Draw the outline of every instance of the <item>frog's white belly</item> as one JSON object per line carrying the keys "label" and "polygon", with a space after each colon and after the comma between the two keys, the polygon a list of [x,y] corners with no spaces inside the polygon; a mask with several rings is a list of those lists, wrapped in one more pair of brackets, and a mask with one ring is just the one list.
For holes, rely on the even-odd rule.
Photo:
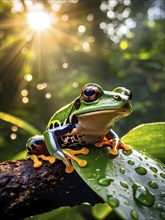
{"label": "frog's white belly", "polygon": [[120,114],[115,110],[104,110],[106,111],[101,111],[88,113],[84,114],[78,116],[78,122],[72,132],[61,137],[62,142],[61,145],[63,147],[68,146],[72,146],[80,144],[82,145],[87,144],[94,144],[101,140],[110,130],[111,129],[114,122],[118,119]]}

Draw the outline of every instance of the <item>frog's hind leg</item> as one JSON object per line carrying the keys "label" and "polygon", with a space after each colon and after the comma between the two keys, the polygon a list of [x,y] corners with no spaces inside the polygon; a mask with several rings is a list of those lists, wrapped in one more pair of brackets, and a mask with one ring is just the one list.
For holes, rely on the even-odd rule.
{"label": "frog's hind leg", "polygon": [[102,140],[95,144],[96,147],[101,147],[106,146],[106,145],[111,147],[111,149],[109,151],[110,154],[114,155],[118,155],[119,153],[118,148],[121,148],[127,151],[128,150],[132,149],[133,148],[129,145],[125,145],[122,141],[120,141],[118,136],[115,132],[111,130]]}
{"label": "frog's hind leg", "polygon": [[118,145],[117,145],[115,140],[113,139],[109,139],[106,137],[105,136],[102,140],[95,144],[95,147],[99,147],[98,148],[106,146],[110,146],[111,148],[112,149],[108,152],[113,155],[118,155],[119,154],[118,149]]}
{"label": "frog's hind leg", "polygon": [[[77,162],[80,167],[85,167],[87,165],[87,161],[85,160],[83,160],[75,156],[77,154],[82,154],[87,155],[89,153],[89,149],[88,149],[85,147],[81,148],[83,149],[77,150],[73,150],[68,148],[64,149],[63,150],[64,153],[68,158],[73,160]],[[66,172],[69,172],[70,174],[70,168],[71,170],[73,166],[71,164],[68,166],[66,166]]]}
{"label": "frog's hind leg", "polygon": [[28,153],[27,158],[30,158],[33,162],[33,166],[34,168],[38,168],[42,166],[42,162],[39,160],[37,155],[32,155],[34,154],[29,155]]}
{"label": "frog's hind leg", "polygon": [[51,164],[55,163],[56,159],[54,156],[48,156],[42,155],[38,155],[38,158],[40,158],[45,161],[49,161],[50,165]]}
{"label": "frog's hind leg", "polygon": [[42,165],[42,161],[38,159],[41,159],[45,161],[49,161],[50,164],[53,164],[56,160],[56,158],[52,156],[38,155],[31,154],[30,156],[28,153],[27,158],[30,158],[33,162],[33,167],[36,168],[40,168]]}

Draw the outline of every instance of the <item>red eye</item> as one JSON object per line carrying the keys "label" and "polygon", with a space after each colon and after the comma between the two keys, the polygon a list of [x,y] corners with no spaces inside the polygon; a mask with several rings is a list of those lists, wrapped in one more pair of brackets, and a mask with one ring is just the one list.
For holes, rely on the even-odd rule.
{"label": "red eye", "polygon": [[83,100],[86,102],[92,102],[97,100],[99,96],[101,91],[100,87],[94,84],[87,84],[82,90],[82,91],[81,95]]}

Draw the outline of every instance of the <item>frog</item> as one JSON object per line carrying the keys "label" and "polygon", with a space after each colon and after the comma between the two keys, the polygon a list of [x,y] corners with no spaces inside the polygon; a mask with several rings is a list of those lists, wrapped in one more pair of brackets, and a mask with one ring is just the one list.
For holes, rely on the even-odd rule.
{"label": "frog", "polygon": [[84,159],[80,159],[77,155],[81,154],[86,155],[90,153],[89,146],[102,147],[107,147],[109,154],[116,156],[119,154],[119,149],[129,150],[133,148],[121,141],[119,137],[112,129],[115,123],[122,118],[132,114],[132,107],[131,103],[132,99],[132,95],[131,91],[124,87],[118,87],[111,91],[104,90],[101,86],[95,83],[89,83],[84,85],[79,96],[71,102],[55,112],[50,119],[46,128],[42,135],[36,135],[29,138],[26,144],[26,147],[28,151],[27,156],[33,160],[33,167],[38,168],[42,166],[42,160],[48,161],[50,164],[54,164],[56,160],[61,160],[65,165],[65,169],[66,173],[71,173],[75,170],[70,160],[77,162],[80,167],[85,167],[89,163]]}

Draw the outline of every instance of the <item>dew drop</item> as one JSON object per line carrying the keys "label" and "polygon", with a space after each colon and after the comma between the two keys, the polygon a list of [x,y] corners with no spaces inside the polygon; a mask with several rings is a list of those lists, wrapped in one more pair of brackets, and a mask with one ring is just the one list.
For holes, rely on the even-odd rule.
{"label": "dew drop", "polygon": [[135,199],[136,200],[141,204],[145,206],[151,207],[151,205],[152,207],[155,201],[155,196],[146,188],[142,186],[135,184],[132,186],[133,190],[133,195]]}
{"label": "dew drop", "polygon": [[106,176],[104,177],[102,177],[98,179],[98,184],[102,186],[109,186],[111,183],[112,182],[115,180]]}
{"label": "dew drop", "polygon": [[160,204],[158,204],[156,208],[160,211],[163,211],[163,206]]}
{"label": "dew drop", "polygon": [[120,185],[123,187],[128,189],[128,184],[127,183],[123,181],[124,182],[120,182]]}
{"label": "dew drop", "polygon": [[138,166],[140,167],[135,168],[135,170],[138,174],[143,175],[144,175],[148,172],[147,171],[145,168]]}
{"label": "dew drop", "polygon": [[94,189],[99,192],[100,190],[101,192],[101,188],[97,187],[99,188]]}
{"label": "dew drop", "polygon": [[139,216],[138,214],[135,210],[131,210],[131,216],[134,220],[138,220]]}
{"label": "dew drop", "polygon": [[165,179],[165,173],[160,173],[160,176]]}
{"label": "dew drop", "polygon": [[152,167],[149,168],[155,173],[157,173],[158,170],[156,169],[158,168]]}
{"label": "dew drop", "polygon": [[151,188],[156,189],[158,188],[158,186],[156,182],[152,181],[151,180],[148,184]]}
{"label": "dew drop", "polygon": [[130,165],[134,165],[136,163],[134,161],[130,160],[128,160],[128,164]]}
{"label": "dew drop", "polygon": [[97,167],[96,172],[100,172],[100,168],[99,170]]}
{"label": "dew drop", "polygon": [[125,169],[123,168],[121,168],[119,169],[120,173],[124,174],[125,173]]}
{"label": "dew drop", "polygon": [[131,155],[132,153],[132,149],[130,150],[124,150],[123,151],[122,150],[123,154],[127,155]]}
{"label": "dew drop", "polygon": [[129,206],[131,204],[127,201],[126,201],[123,203],[127,206]]}
{"label": "dew drop", "polygon": [[163,212],[160,212],[160,217],[163,219],[165,219],[165,212],[161,211]]}
{"label": "dew drop", "polygon": [[118,199],[111,195],[108,195],[107,198],[108,203],[111,207],[115,208],[113,207],[118,207],[119,206],[119,202]]}
{"label": "dew drop", "polygon": [[93,178],[89,178],[88,180],[87,178],[87,182],[90,184],[94,182],[94,179]]}
{"label": "dew drop", "polygon": [[161,195],[163,197],[165,197],[165,192],[162,192]]}

